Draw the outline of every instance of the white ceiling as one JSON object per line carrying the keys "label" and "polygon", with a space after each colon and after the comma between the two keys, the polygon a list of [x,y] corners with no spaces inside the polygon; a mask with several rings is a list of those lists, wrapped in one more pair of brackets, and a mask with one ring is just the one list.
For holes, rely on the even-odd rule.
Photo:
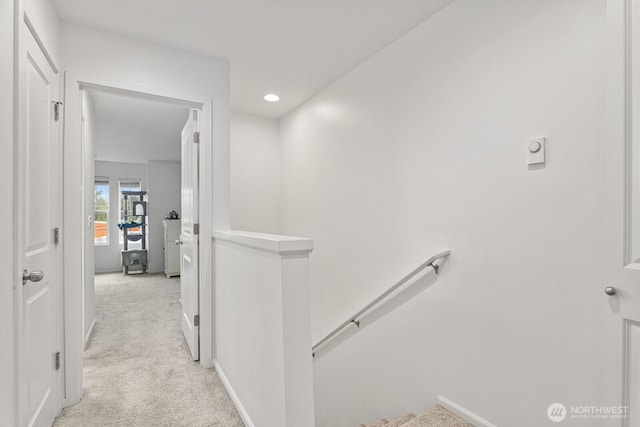
{"label": "white ceiling", "polygon": [[96,91],[89,93],[93,112],[91,124],[93,128],[95,155],[96,160],[114,161],[134,163],[145,163],[149,160],[165,160],[180,161],[180,149],[181,131],[185,124],[188,116],[188,107],[115,94]]}
{"label": "white ceiling", "polygon": [[[228,60],[231,71],[231,107],[234,111],[278,119],[370,56],[401,36],[454,0],[174,0],[54,0],[60,16],[63,20]],[[282,99],[276,103],[268,103],[261,98],[269,92],[277,93]]]}

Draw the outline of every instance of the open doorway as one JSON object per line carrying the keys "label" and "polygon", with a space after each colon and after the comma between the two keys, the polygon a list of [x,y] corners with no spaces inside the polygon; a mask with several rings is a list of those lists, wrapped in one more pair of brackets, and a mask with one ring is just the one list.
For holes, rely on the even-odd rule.
{"label": "open doorway", "polygon": [[[137,93],[132,95],[126,92],[85,89],[81,91],[82,104],[81,133],[84,164],[82,180],[85,184],[85,213],[87,218],[83,259],[83,308],[84,348],[88,348],[100,317],[108,314],[99,304],[104,303],[104,294],[109,294],[112,300],[118,288],[122,293],[142,282],[142,278],[164,284],[166,289],[175,289],[177,284],[179,302],[182,307],[183,332],[193,359],[197,361],[197,328],[194,333],[195,315],[184,315],[198,309],[197,293],[197,253],[193,254],[194,213],[198,207],[197,174],[198,149],[196,144],[198,110],[174,100],[148,99]],[[150,287],[148,293],[140,298],[154,299],[154,288]],[[181,226],[183,208],[186,214],[187,229]],[[184,280],[181,276],[181,270],[186,270]],[[118,295],[125,301],[129,295]],[[191,295],[195,295],[195,309],[192,300]]]}
{"label": "open doorway", "polygon": [[[84,135],[87,154],[93,153],[93,162],[88,161],[87,170],[93,168],[94,186],[92,199],[95,222],[93,246],[95,253],[95,273],[123,272],[122,253],[125,245],[131,250],[148,249],[147,269],[148,273],[161,273],[165,270],[163,226],[163,220],[173,212],[181,214],[181,132],[189,115],[189,108],[185,106],[135,98],[129,96],[96,91],[84,91]],[[146,212],[134,212],[134,205],[141,199],[146,203]],[[125,223],[139,223],[146,226],[123,228]],[[140,198],[128,194],[134,192],[147,192]],[[131,268],[132,273],[142,269]]]}
{"label": "open doorway", "polygon": [[[127,423],[134,420],[146,423],[158,416],[165,422],[172,417],[182,419],[193,404],[191,397],[195,391],[203,401],[197,417],[226,418],[222,425],[243,425],[218,377],[214,373],[201,370],[202,363],[192,363],[200,357],[199,321],[201,300],[200,264],[199,239],[199,221],[203,200],[199,188],[202,182],[200,148],[208,143],[200,138],[200,115],[205,111],[203,123],[207,124],[206,106],[187,101],[81,83],[79,112],[84,210],[83,278],[82,313],[87,347],[84,354],[85,370],[80,378],[85,384],[85,398],[78,404],[65,409],[58,421],[59,425],[85,425],[89,423]],[[123,275],[122,252],[126,238],[117,225],[131,218],[123,212],[137,210],[134,202],[129,207],[124,196],[128,193],[145,193],[144,218],[136,218],[150,229],[148,235],[134,229],[130,233],[144,236],[128,246],[140,249],[148,248],[148,270]],[[165,268],[165,252],[169,244],[180,248],[179,279]],[[165,237],[164,230],[173,210],[179,214],[179,237],[172,241]],[[161,110],[166,114],[154,119],[151,112]],[[214,415],[209,408],[230,408]],[[95,359],[102,359],[104,363],[98,367]],[[161,230],[154,240],[154,228]],[[104,406],[118,408],[104,412]],[[169,134],[165,148],[161,142]],[[140,122],[150,123],[140,129]],[[128,398],[122,399],[123,390]]]}
{"label": "open doorway", "polygon": [[81,138],[81,103],[83,90],[123,94],[136,98],[166,102],[200,110],[200,174],[199,237],[200,241],[199,296],[200,366],[206,368],[214,367],[215,354],[214,313],[213,230],[229,229],[229,68],[227,62],[175,50],[131,39],[115,37],[107,33],[89,32],[76,35],[74,28],[64,34],[65,57],[64,85],[64,134],[63,155],[64,165],[63,226],[61,233],[64,279],[63,283],[64,297],[64,343],[61,355],[64,396],[63,407],[79,401],[83,395],[82,365],[84,354],[84,329],[83,320],[84,282],[83,259],[86,237],[93,241],[93,234],[87,232],[87,213],[93,213],[93,205],[88,211],[85,205],[87,188],[92,188],[88,198],[93,202],[93,175],[87,184],[83,175],[86,165]]}

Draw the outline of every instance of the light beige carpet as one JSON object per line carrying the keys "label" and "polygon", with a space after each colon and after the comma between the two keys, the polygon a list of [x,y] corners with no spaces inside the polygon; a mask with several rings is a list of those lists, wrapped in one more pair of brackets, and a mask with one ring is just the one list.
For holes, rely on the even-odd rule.
{"label": "light beige carpet", "polygon": [[162,275],[134,275],[108,274],[96,276],[96,324],[94,334],[85,353],[84,370],[84,396],[80,403],[64,409],[53,426],[92,426],[218,426],[231,427],[245,426],[215,371],[200,368],[197,362],[191,362],[180,328],[181,307],[179,301],[180,294],[179,279],[167,279]]}

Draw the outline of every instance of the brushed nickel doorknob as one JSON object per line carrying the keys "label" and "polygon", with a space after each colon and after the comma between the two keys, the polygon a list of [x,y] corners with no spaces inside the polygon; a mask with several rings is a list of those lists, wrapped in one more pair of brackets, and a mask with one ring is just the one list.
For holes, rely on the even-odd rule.
{"label": "brushed nickel doorknob", "polygon": [[44,277],[44,273],[41,271],[36,270],[29,273],[26,269],[23,272],[22,277],[22,281],[23,285],[26,285],[27,281],[36,282],[37,282],[41,281]]}
{"label": "brushed nickel doorknob", "polygon": [[612,296],[616,295],[617,293],[617,292],[616,288],[611,286],[607,286],[604,290],[607,295]]}

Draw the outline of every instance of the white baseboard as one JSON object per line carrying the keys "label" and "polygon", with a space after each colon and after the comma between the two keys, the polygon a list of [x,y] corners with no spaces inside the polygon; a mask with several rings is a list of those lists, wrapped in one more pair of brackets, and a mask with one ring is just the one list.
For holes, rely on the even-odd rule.
{"label": "white baseboard", "polygon": [[249,416],[232,387],[226,376],[217,361],[213,360],[214,367],[220,378],[231,399],[239,413],[246,426],[247,427],[255,427]]}
{"label": "white baseboard", "polygon": [[488,421],[450,400],[444,397],[439,395],[438,398],[438,403],[445,408],[478,427],[496,427],[496,425]]}
{"label": "white baseboard", "polygon": [[94,328],[96,324],[96,319],[94,318],[85,337],[84,344],[84,349],[86,350],[91,337],[94,331]]}

